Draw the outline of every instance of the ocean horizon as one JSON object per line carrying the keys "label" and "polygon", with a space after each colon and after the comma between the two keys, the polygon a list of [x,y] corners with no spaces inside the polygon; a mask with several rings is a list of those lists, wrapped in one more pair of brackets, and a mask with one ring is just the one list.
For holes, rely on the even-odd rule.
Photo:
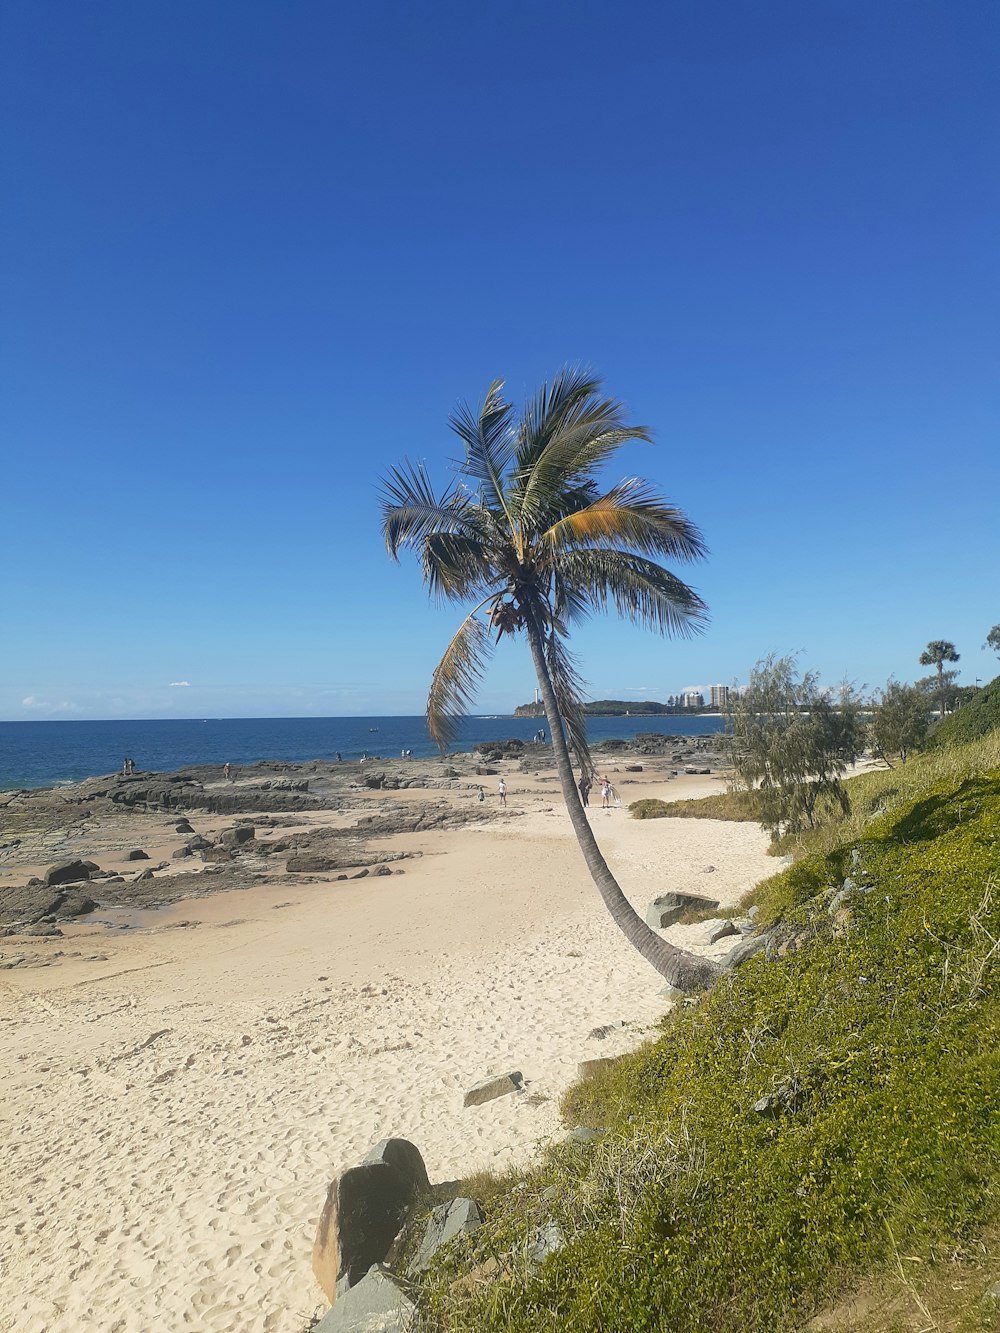
{"label": "ocean horizon", "polygon": [[[404,749],[417,759],[437,756],[439,750],[428,734],[424,716],[391,716],[304,718],[97,720],[35,720],[0,722],[0,790],[27,789],[65,784],[119,771],[126,756],[135,761],[136,770],[168,772],[191,765],[218,764],[249,765],[263,760],[294,763],[335,759],[338,751],[345,760],[359,760],[364,754],[381,759],[399,758]],[[724,719],[720,715],[588,717],[588,735],[592,743],[613,739],[631,739],[640,732],[688,737],[715,734],[723,729]],[[513,739],[528,741],[546,724],[544,719],[497,714],[468,716],[463,722],[451,751],[467,751],[486,741]]]}

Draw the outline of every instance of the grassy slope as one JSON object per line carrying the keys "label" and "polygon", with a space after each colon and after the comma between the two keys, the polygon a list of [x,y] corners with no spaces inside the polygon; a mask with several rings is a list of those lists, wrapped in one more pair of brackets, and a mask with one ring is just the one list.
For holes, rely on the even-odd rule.
{"label": "grassy slope", "polygon": [[[487,1224],[438,1268],[427,1292],[430,1329],[654,1330],[688,1333],[794,1329],[852,1278],[950,1255],[1000,1211],[1000,959],[1000,737],[989,743],[857,780],[853,813],[835,847],[824,834],[820,848],[758,890],[761,914],[795,944],[779,963],[755,959],[697,1004],[669,1017],[660,1040],[571,1091],[565,1106],[569,1119],[609,1130],[593,1147],[556,1149],[526,1176],[504,1180],[487,1208]],[[531,1231],[551,1219],[559,1221],[569,1244],[538,1269],[525,1258]],[[870,889],[833,918],[828,911],[830,895],[848,873]],[[778,1095],[785,1107],[768,1116],[752,1110],[758,1098]],[[472,1269],[480,1278],[454,1282]]]}

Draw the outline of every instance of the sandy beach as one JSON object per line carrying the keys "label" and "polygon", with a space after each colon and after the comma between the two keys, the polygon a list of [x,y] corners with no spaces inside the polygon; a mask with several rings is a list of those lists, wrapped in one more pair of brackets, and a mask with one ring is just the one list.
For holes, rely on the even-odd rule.
{"label": "sandy beach", "polygon": [[[588,876],[553,779],[499,763],[509,785],[509,811],[496,810],[496,777],[486,778],[489,821],[394,835],[379,845],[409,855],[381,877],[341,880],[329,873],[289,884],[287,875],[151,910],[96,911],[49,939],[1,940],[3,959],[28,958],[0,972],[0,1053],[5,1073],[0,1122],[4,1209],[0,1224],[0,1325],[26,1333],[263,1329],[270,1333],[300,1333],[325,1302],[310,1269],[310,1247],[329,1180],[385,1135],[402,1135],[418,1144],[434,1181],[523,1161],[560,1130],[557,1101],[582,1059],[619,1053],[638,1044],[667,1008],[659,979],[612,925]],[[777,867],[757,826],[697,820],[634,821],[624,809],[591,809],[591,819],[609,862],[640,913],[658,892],[683,887],[731,903]],[[699,796],[722,788],[720,776],[667,778],[647,767],[619,784],[622,798]],[[140,836],[136,824],[111,852],[106,830],[90,826],[58,846],[127,873],[123,848]],[[513,1069],[524,1073],[524,1092],[463,1111],[463,1092],[486,1074]],[[183,841],[171,816],[147,815],[141,826],[142,847],[167,859]],[[419,804],[442,794],[415,789],[365,796],[370,803]],[[702,946],[703,925],[664,932],[713,955],[732,942]],[[232,818],[190,815],[197,832],[215,836]],[[4,884],[45,867],[23,859],[4,866]],[[627,1025],[603,1041],[589,1035],[592,1028],[622,1020]],[[445,797],[466,810],[475,796],[464,786]],[[328,814],[308,812],[299,826],[333,822]]]}

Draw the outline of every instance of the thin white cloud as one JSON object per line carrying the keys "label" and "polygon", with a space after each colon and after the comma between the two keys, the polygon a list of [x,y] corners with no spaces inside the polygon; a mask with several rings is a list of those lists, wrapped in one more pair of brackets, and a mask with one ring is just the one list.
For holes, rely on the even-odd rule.
{"label": "thin white cloud", "polygon": [[80,707],[76,702],[69,700],[62,700],[56,704],[29,694],[22,699],[22,707],[49,715],[64,713],[76,713],[80,711]]}
{"label": "thin white cloud", "polygon": [[174,681],[169,683],[169,688],[182,687],[190,687],[190,682],[185,680],[180,681]]}

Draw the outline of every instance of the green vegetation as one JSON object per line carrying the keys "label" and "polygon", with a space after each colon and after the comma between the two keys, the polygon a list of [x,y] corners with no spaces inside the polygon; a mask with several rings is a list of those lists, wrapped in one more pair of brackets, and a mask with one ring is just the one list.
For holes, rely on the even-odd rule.
{"label": "green vegetation", "polygon": [[668,802],[655,798],[647,798],[631,803],[628,808],[632,817],[639,820],[668,817],[727,820],[737,822],[756,822],[759,818],[755,804],[748,793],[740,791],[715,793],[704,798]]}
{"label": "green vegetation", "polygon": [[905,763],[910,754],[920,748],[926,737],[930,722],[927,694],[919,686],[905,685],[890,679],[885,689],[876,696],[873,713],[870,719],[868,736],[873,755],[892,767],[898,762]]}
{"label": "green vegetation", "polygon": [[755,805],[760,823],[776,838],[814,827],[824,806],[850,807],[841,778],[863,749],[863,730],[860,701],[849,685],[842,686],[836,706],[820,688],[817,673],[811,671],[797,677],[794,657],[777,658],[771,655],[755,664],[747,687],[731,700],[728,716],[729,755],[732,763],[734,788],[743,791]]}
{"label": "green vegetation", "polygon": [[993,651],[1000,657],[1000,624],[996,624],[991,628],[986,637],[986,640],[983,646],[989,648]]}
{"label": "green vegetation", "polygon": [[[983,1293],[972,1242],[1000,1220],[1000,1121],[995,1113],[1000,1076],[1000,732],[970,746],[917,757],[902,768],[852,779],[849,811],[840,806],[840,823],[798,834],[805,856],[754,893],[778,958],[755,957],[693,1005],[668,1015],[659,1039],[573,1088],[563,1103],[568,1120],[606,1131],[590,1145],[560,1144],[520,1178],[507,1177],[488,1205],[485,1226],[444,1253],[422,1294],[429,1330],[539,1330],[698,1333],[773,1333],[800,1328],[813,1313],[862,1280],[926,1309],[920,1290],[967,1294],[956,1323],[884,1323],[878,1328],[995,1328],[997,1309]],[[567,1243],[540,1263],[529,1252],[538,1231],[556,1222]],[[847,877],[856,887],[834,903]],[[864,1326],[847,1318],[838,1329]]]}
{"label": "green vegetation", "polygon": [[944,662],[956,662],[961,659],[954,644],[949,641],[931,641],[920,655],[919,660],[920,665],[935,667],[937,675],[937,685],[938,703],[941,716],[945,715],[950,686],[954,683],[957,673],[944,671]]}
{"label": "green vegetation", "polygon": [[971,741],[988,735],[1000,729],[1000,676],[968,697],[961,708],[942,720],[932,733],[930,745],[938,749]]}

